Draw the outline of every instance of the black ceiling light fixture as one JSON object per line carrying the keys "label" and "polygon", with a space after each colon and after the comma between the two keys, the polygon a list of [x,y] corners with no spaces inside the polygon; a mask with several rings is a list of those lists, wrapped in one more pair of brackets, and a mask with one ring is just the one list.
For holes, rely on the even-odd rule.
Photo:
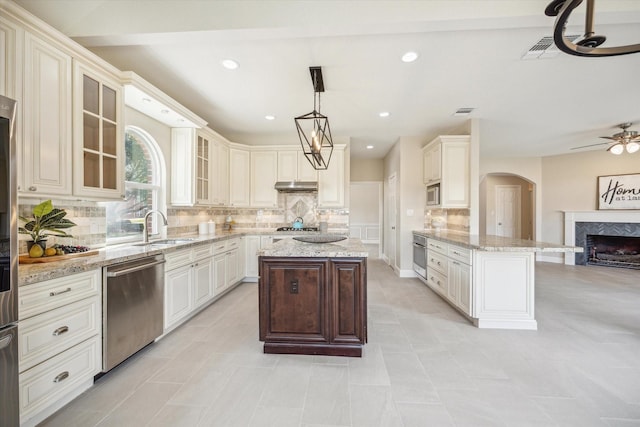
{"label": "black ceiling light fixture", "polygon": [[602,48],[597,46],[602,45],[606,40],[605,36],[595,34],[594,29],[594,18],[595,0],[587,0],[584,37],[575,43],[564,37],[566,24],[572,11],[581,4],[583,0],[553,0],[545,9],[546,16],[557,16],[554,26],[553,36],[556,46],[562,51],[571,55],[589,57],[596,57],[615,56],[640,52],[640,44],[634,44],[622,46]]}
{"label": "black ceiling light fixture", "polygon": [[320,113],[320,93],[324,91],[324,86],[321,67],[317,66],[309,68],[314,89],[314,108],[312,112],[295,118],[296,127],[303,151],[307,159],[316,170],[327,170],[333,150],[333,143],[328,118]]}

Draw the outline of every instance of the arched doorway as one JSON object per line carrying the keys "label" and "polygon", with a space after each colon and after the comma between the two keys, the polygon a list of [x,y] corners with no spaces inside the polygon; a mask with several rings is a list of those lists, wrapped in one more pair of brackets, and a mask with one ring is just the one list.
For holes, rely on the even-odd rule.
{"label": "arched doorway", "polygon": [[534,182],[517,175],[506,173],[491,173],[484,176],[480,181],[479,208],[479,222],[480,234],[497,235],[518,238],[535,240],[535,196],[536,186]]}

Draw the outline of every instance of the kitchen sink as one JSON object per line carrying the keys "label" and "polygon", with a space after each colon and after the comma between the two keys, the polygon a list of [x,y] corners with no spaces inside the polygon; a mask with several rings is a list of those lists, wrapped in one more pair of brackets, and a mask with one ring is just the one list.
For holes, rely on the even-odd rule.
{"label": "kitchen sink", "polygon": [[194,239],[184,238],[180,238],[176,239],[165,239],[161,240],[151,241],[147,243],[138,243],[134,246],[147,246],[151,247],[156,246],[167,246],[184,244],[189,243],[194,241]]}

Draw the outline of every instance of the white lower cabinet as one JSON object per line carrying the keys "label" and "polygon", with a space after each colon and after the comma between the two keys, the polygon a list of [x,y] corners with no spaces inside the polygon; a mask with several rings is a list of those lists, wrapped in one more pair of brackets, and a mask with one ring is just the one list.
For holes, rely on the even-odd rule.
{"label": "white lower cabinet", "polygon": [[241,245],[241,237],[217,242],[204,244],[191,248],[179,250],[165,254],[165,296],[164,329],[165,333],[173,329],[188,319],[194,314],[211,302],[224,291],[228,290],[242,279],[240,271],[244,271],[243,258],[238,255]]}
{"label": "white lower cabinet", "polygon": [[205,244],[192,248],[180,250],[165,255],[165,299],[164,328],[165,332],[175,327],[187,319],[196,310],[212,300],[214,296],[213,287],[213,274],[214,264],[212,244]]}
{"label": "white lower cabinet", "polygon": [[427,285],[442,296],[449,303],[470,318],[478,328],[517,329],[534,330],[538,327],[534,316],[535,296],[535,259],[533,251],[486,251],[462,247],[433,238],[428,238]]}
{"label": "white lower cabinet", "polygon": [[102,326],[101,269],[90,271],[19,287],[19,372],[20,414],[21,426],[32,426],[37,424],[79,395],[93,384],[93,377],[102,370]]}
{"label": "white lower cabinet", "polygon": [[165,271],[165,300],[164,327],[165,331],[175,326],[184,318],[192,312],[193,308],[192,288],[193,286],[193,270],[190,263],[169,271]]}
{"label": "white lower cabinet", "polygon": [[272,244],[273,242],[273,236],[246,236],[245,239],[245,272],[244,270],[245,281],[252,282],[257,282],[259,277],[258,250]]}
{"label": "white lower cabinet", "polygon": [[245,258],[240,256],[240,251],[242,246],[240,238],[235,238],[214,244],[214,255],[215,295],[218,295],[237,283],[244,278],[243,272],[245,268],[241,261]]}
{"label": "white lower cabinet", "polygon": [[468,316],[472,317],[472,286],[471,253],[469,249],[431,239],[427,239],[428,254],[427,261],[427,284],[434,290],[444,297],[450,304],[458,309]]}

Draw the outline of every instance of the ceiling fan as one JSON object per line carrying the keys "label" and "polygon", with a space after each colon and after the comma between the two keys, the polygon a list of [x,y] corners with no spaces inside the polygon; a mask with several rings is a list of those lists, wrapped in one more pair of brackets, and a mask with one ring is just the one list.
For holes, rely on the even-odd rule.
{"label": "ceiling fan", "polygon": [[570,148],[572,150],[607,144],[611,144],[607,150],[616,155],[622,154],[625,150],[629,153],[634,153],[640,149],[640,136],[637,131],[629,131],[627,130],[633,123],[624,123],[619,125],[622,130],[622,132],[617,133],[610,137],[606,136],[600,138],[608,139],[613,141],[587,145]]}

